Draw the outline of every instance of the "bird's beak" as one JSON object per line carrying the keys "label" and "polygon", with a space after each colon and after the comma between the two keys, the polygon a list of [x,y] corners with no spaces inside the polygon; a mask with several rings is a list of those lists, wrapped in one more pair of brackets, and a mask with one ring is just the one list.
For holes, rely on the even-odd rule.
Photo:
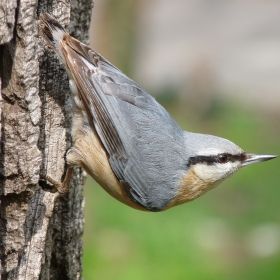
{"label": "bird's beak", "polygon": [[265,161],[278,157],[278,155],[265,155],[255,154],[245,153],[246,157],[242,164],[242,166],[245,166],[251,164]]}

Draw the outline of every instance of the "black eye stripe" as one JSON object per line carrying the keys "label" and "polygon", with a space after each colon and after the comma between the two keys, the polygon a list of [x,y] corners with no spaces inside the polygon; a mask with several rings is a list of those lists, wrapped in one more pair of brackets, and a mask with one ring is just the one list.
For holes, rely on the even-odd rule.
{"label": "black eye stripe", "polygon": [[[190,157],[188,164],[188,166],[200,163],[203,163],[208,165],[212,165],[216,163],[220,163],[222,164],[219,158],[219,155],[215,155],[217,156],[200,156]],[[242,153],[238,155],[225,154],[227,157],[227,161],[225,162],[234,162],[239,161],[241,162],[245,160],[246,158],[246,157],[245,153]]]}

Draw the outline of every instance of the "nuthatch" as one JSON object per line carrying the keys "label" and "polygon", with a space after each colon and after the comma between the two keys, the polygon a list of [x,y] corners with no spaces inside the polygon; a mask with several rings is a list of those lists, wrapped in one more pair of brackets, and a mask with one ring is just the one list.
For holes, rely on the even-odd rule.
{"label": "nuthatch", "polygon": [[[219,184],[243,166],[275,158],[277,155],[261,155],[247,153],[229,140],[214,136],[183,131],[163,107],[133,81],[99,54],[69,35],[63,27],[51,16],[47,14],[42,14],[40,19],[39,28],[40,33],[48,44],[56,53],[61,61],[65,66],[69,79],[70,90],[73,96],[74,112],[72,128],[73,147],[68,151],[66,157],[69,168],[65,181],[69,182],[72,167],[77,165],[83,167],[108,193],[121,202],[134,208],[147,211],[160,211],[193,200]],[[67,191],[67,185],[68,184],[57,184],[60,192]],[[51,183],[55,181],[46,176]]]}

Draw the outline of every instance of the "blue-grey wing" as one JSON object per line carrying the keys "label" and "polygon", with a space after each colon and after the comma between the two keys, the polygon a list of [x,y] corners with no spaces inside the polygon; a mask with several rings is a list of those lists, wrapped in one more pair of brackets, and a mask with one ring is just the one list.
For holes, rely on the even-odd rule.
{"label": "blue-grey wing", "polygon": [[87,111],[88,115],[102,142],[108,154],[110,164],[113,171],[127,194],[131,199],[149,210],[156,211],[164,209],[171,200],[175,197],[180,176],[186,166],[184,156],[184,147],[182,131],[162,106],[161,106],[135,83],[101,56],[86,46],[69,36],[65,45],[61,46],[68,65],[78,87],[80,97]]}

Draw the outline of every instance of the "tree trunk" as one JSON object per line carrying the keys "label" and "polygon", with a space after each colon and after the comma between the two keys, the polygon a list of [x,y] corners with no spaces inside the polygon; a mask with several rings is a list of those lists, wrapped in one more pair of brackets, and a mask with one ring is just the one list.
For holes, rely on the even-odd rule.
{"label": "tree trunk", "polygon": [[51,186],[42,179],[42,175],[47,174],[56,180],[61,181],[65,172],[65,154],[71,143],[70,131],[71,123],[71,105],[67,78],[64,70],[52,51],[48,49],[38,35],[37,22],[40,13],[47,12],[54,15],[62,24],[66,25],[71,35],[88,44],[88,33],[92,4],[92,0],[52,0],[0,0],[0,77],[2,81],[2,94],[0,98],[0,110],[2,118],[0,122],[0,138],[1,144],[0,163],[0,265],[1,279],[81,279],[82,263],[81,265],[82,253],[83,212],[84,200],[82,194],[82,187],[84,176],[81,169],[75,169],[69,192],[62,196],[52,190]]}

